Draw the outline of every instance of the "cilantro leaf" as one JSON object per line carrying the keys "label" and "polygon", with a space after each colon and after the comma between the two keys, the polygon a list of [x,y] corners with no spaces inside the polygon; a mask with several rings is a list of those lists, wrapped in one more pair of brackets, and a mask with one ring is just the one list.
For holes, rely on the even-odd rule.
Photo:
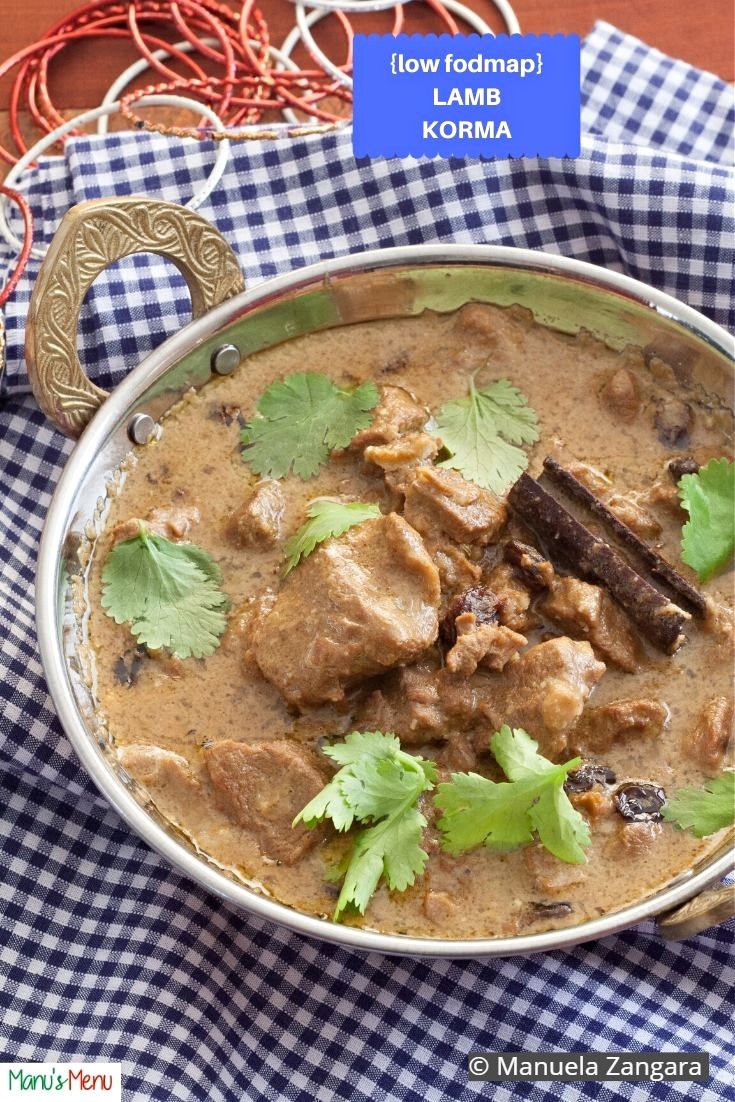
{"label": "cilantro leaf", "polygon": [[696,837],[701,838],[713,834],[735,822],[735,770],[727,769],[717,777],[706,781],[702,790],[692,787],[681,789],[669,799],[662,810],[663,818],[683,830],[688,828]]}
{"label": "cilantro leaf", "polygon": [[339,388],[325,376],[318,373],[296,373],[270,385],[262,395],[257,405],[259,415],[242,430],[243,458],[259,475],[281,478],[292,471],[302,479],[311,478],[327,460],[331,450],[347,446],[358,431],[367,427],[372,421],[372,410],[378,402],[378,389],[371,381],[352,389]]}
{"label": "cilantro leaf", "polygon": [[688,512],[689,518],[682,529],[682,560],[697,572],[700,582],[706,582],[729,562],[735,548],[735,464],[723,458],[713,459],[696,473],[683,475],[678,484],[682,508]]}
{"label": "cilantro leaf", "polygon": [[115,546],[109,553],[102,574],[102,606],[106,613],[118,623],[128,623],[138,642],[152,649],[167,648],[180,658],[209,656],[216,649],[227,624],[226,616],[229,600],[220,588],[222,577],[218,566],[206,551],[189,542],[174,542],[148,531],[142,521],[138,535]]}
{"label": "cilantro leaf", "polygon": [[342,503],[324,499],[316,499],[310,506],[307,513],[308,519],[295,534],[286,541],[284,548],[286,562],[283,573],[287,575],[301,560],[312,553],[317,544],[331,537],[340,536],[350,528],[364,521],[381,515],[379,505],[359,502]]}
{"label": "cilantro leaf", "polygon": [[438,824],[444,835],[442,845],[447,852],[457,854],[483,844],[492,848],[511,849],[532,841],[535,832],[543,845],[558,858],[569,863],[584,863],[583,847],[590,842],[589,830],[585,820],[571,804],[563,788],[567,773],[581,762],[578,757],[558,766],[538,754],[538,744],[522,729],[511,730],[506,724],[491,739],[490,748],[509,779],[509,782],[496,782],[475,774],[453,774],[450,782],[438,785],[434,803],[444,814]]}
{"label": "cilantro leaf", "polygon": [[498,494],[503,493],[529,465],[527,455],[518,445],[535,443],[539,437],[536,413],[528,406],[526,397],[505,378],[477,389],[471,380],[469,395],[464,398],[451,400],[441,407],[436,416],[439,433],[447,450],[452,454],[439,465],[459,470],[467,479]]}
{"label": "cilantro leaf", "polygon": [[303,820],[309,827],[328,817],[338,831],[348,830],[355,822],[371,824],[357,833],[351,851],[340,868],[344,881],[334,913],[335,921],[349,907],[363,914],[383,875],[390,889],[405,890],[424,869],[428,856],[420,844],[426,821],[416,804],[421,793],[433,787],[437,774],[434,763],[403,752],[395,735],[378,732],[351,732],[344,741],[324,748],[324,753],[343,765],[330,782],[295,818],[294,825]]}

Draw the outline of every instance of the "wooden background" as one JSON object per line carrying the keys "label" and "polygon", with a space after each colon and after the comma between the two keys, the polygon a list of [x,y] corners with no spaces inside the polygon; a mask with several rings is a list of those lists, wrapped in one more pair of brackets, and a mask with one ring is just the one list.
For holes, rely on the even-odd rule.
{"label": "wooden background", "polygon": [[[575,32],[585,36],[597,19],[604,19],[669,54],[716,73],[727,81],[735,81],[735,0],[706,0],[697,4],[691,0],[513,0],[522,32]],[[55,103],[67,116],[98,104],[114,77],[139,55],[125,43],[100,40],[96,43],[76,43],[51,65],[50,89]],[[0,56],[3,60],[33,41],[78,4],[80,0],[0,0]],[[261,7],[268,20],[273,44],[279,45],[295,20],[290,0],[261,0]],[[437,18],[421,3],[406,4],[406,31],[437,31]],[[343,59],[344,40],[333,19],[327,19],[319,30],[318,40],[335,60]],[[388,31],[392,23],[392,12],[357,17],[353,23],[358,30]],[[10,78],[0,79],[0,142],[7,144],[7,108]],[[465,0],[486,18],[492,28],[502,29],[502,22],[488,0]],[[148,73],[142,83],[150,83],[153,78]],[[189,115],[180,120],[190,122]]]}

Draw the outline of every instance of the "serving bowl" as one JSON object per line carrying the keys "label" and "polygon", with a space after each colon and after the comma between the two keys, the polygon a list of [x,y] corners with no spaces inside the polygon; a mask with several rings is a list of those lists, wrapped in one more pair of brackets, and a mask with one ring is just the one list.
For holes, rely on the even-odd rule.
{"label": "serving bowl", "polygon": [[[417,246],[368,251],[302,268],[245,291],[235,254],[216,230],[197,214],[174,205],[144,198],[129,197],[83,203],[65,215],[37,279],[29,311],[26,352],[30,377],[38,402],[59,429],[80,438],[63,471],[46,518],[38,559],[36,597],[39,647],[48,686],[63,727],[96,786],[140,837],[192,880],[235,905],[304,934],[359,950],[429,957],[489,957],[550,951],[608,935],[656,916],[663,937],[687,937],[735,914],[735,888],[711,887],[733,868],[733,840],[730,834],[715,851],[646,899],[578,926],[529,935],[461,940],[394,935],[335,923],[287,907],[217,866],[159,814],[147,795],[122,769],[95,697],[94,663],[86,632],[86,585],[92,550],[131,455],[165,433],[159,421],[190,387],[201,388],[214,376],[231,372],[256,352],[304,334],[364,321],[454,310],[469,302],[524,306],[541,325],[572,335],[584,329],[616,350],[632,345],[667,362],[676,372],[721,395],[732,393],[733,343],[727,332],[691,308],[641,282],[579,261],[535,251],[489,245]],[[179,266],[191,291],[194,320],[140,363],[109,396],[88,380],[76,355],[76,328],[84,294],[105,266],[125,256],[146,251],[162,254]]]}

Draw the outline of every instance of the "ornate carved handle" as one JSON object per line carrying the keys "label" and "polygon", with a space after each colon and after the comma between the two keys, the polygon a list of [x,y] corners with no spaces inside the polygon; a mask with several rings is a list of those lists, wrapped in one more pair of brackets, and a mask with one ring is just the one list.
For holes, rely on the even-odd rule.
{"label": "ornate carved handle", "polygon": [[661,936],[667,940],[685,940],[735,916],[735,884],[722,886],[703,892],[680,907],[659,918],[658,925]]}
{"label": "ornate carved handle", "polygon": [[87,290],[104,268],[115,261],[139,252],[153,252],[169,258],[180,270],[190,289],[194,319],[244,289],[244,281],[235,255],[220,233],[199,214],[173,203],[131,196],[84,202],[72,208],[62,220],[38,274],[30,302],[26,334],[26,358],[31,384],[37,401],[48,417],[67,435],[78,437],[108,394],[88,379],[76,352],[76,339],[79,313]]}

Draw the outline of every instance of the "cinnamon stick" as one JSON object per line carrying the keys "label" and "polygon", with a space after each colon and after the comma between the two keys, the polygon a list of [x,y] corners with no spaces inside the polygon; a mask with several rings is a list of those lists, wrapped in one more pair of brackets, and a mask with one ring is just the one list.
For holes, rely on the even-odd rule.
{"label": "cinnamon stick", "polygon": [[560,558],[572,567],[582,576],[602,584],[627,613],[645,638],[664,653],[673,654],[685,641],[683,626],[692,617],[670,601],[626,562],[618,552],[588,529],[552,497],[537,481],[524,473],[510,490],[508,500],[520,517],[538,534],[552,560]]}
{"label": "cinnamon stick", "polygon": [[553,458],[548,456],[544,460],[544,468],[550,478],[572,497],[590,509],[621,542],[639,556],[655,576],[665,582],[677,596],[698,616],[705,616],[706,604],[703,595],[682,576],[677,572],[675,568],[613,513],[593,492]]}

